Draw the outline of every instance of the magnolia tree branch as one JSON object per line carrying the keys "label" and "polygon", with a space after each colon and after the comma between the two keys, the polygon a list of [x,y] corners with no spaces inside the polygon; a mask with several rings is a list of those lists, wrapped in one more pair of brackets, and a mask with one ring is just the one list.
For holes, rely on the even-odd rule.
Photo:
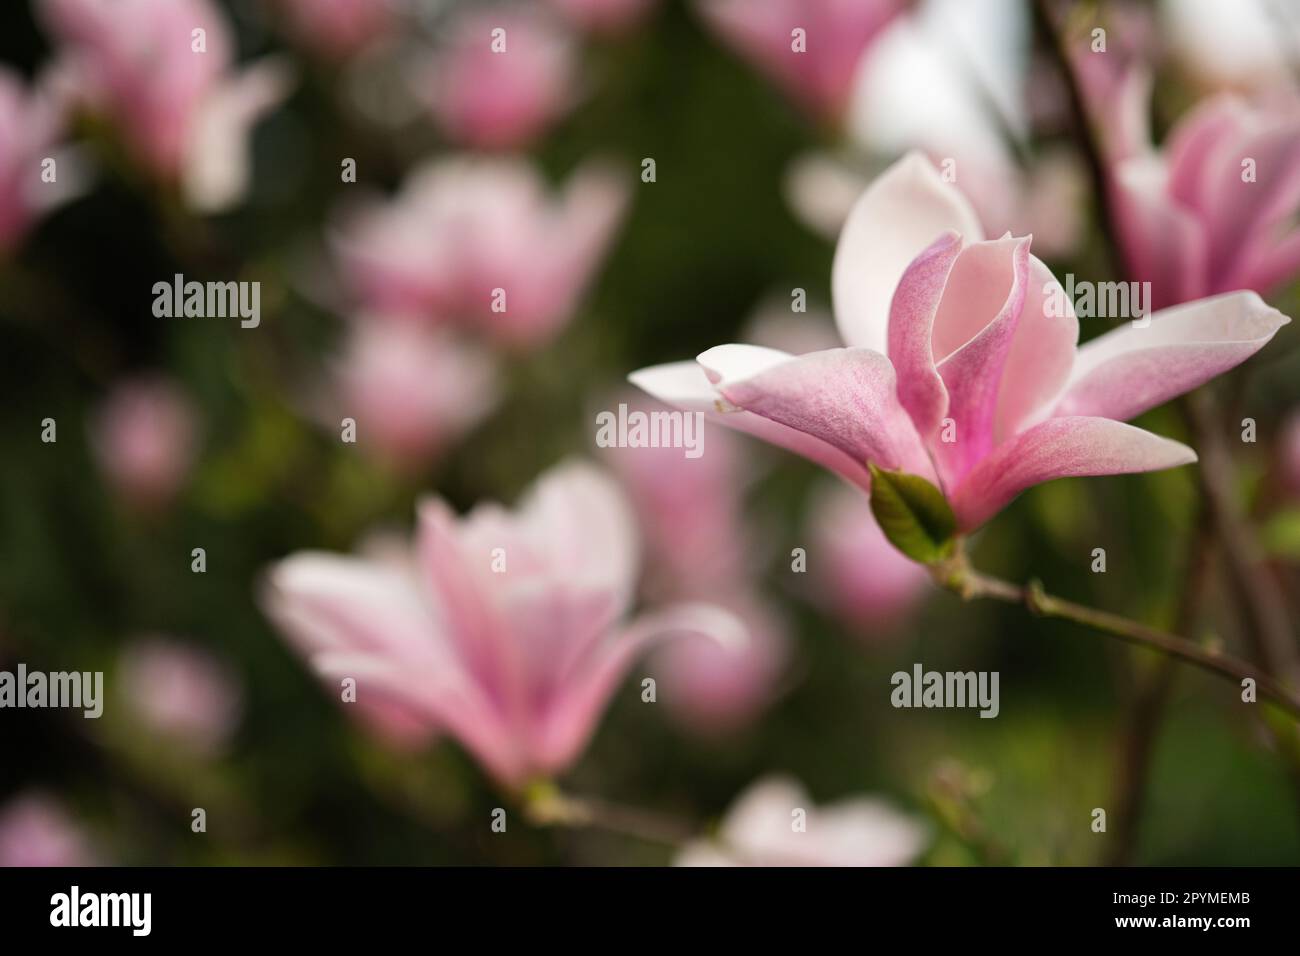
{"label": "magnolia tree branch", "polygon": [[1259,694],[1300,720],[1300,696],[1263,672],[1257,666],[1224,653],[1216,647],[1206,647],[1180,636],[1148,626],[1119,615],[1097,609],[1048,594],[1036,579],[1024,586],[986,575],[971,567],[962,549],[958,548],[951,558],[932,567],[932,572],[937,582],[967,600],[987,598],[1023,605],[1034,615],[1074,621],[1138,646],[1143,646],[1195,665],[1206,671],[1241,683],[1246,680],[1253,681]]}

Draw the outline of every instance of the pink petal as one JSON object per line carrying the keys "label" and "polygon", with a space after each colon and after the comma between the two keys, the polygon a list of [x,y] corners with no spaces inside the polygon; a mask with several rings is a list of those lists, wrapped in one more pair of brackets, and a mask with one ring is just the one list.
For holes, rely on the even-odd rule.
{"label": "pink petal", "polygon": [[830,444],[856,461],[933,478],[933,468],[912,422],[898,400],[894,369],[885,355],[863,348],[833,349],[766,363],[766,367],[747,358],[750,353],[737,346],[718,346],[697,357],[723,397],[735,405]]}
{"label": "pink petal", "polygon": [[738,647],[748,640],[746,627],[737,616],[717,605],[691,603],[671,606],[637,619],[621,633],[607,640],[589,660],[587,667],[567,680],[563,695],[556,697],[534,756],[541,769],[558,770],[570,765],[586,744],[603,709],[636,657],[655,644],[686,635],[704,636],[726,646]]}
{"label": "pink petal", "polygon": [[1159,161],[1151,157],[1138,157],[1119,164],[1112,182],[1115,203],[1116,225],[1128,272],[1133,280],[1151,282],[1150,304],[1155,310],[1198,298],[1205,294],[1208,256],[1208,240],[1204,225],[1187,210],[1177,205],[1167,194],[1167,175]]}
{"label": "pink petal", "polygon": [[932,343],[934,321],[952,268],[962,249],[961,236],[949,231],[938,238],[910,264],[900,280],[891,304],[888,333],[888,355],[899,376],[898,388],[899,400],[910,415],[920,435],[928,441],[948,410],[948,392],[936,368]]}
{"label": "pink petal", "polygon": [[1188,391],[1243,362],[1265,345],[1289,319],[1263,302],[1255,292],[1235,292],[1157,312],[1145,328],[1129,323],[1080,346],[1069,385],[1054,414],[1071,416],[1084,415],[1126,420]]}
{"label": "pink petal", "polygon": [[[994,442],[999,443],[1045,417],[1067,384],[1074,364],[1080,326],[1072,304],[1048,267],[1031,255],[1026,302],[1008,354],[999,394],[994,430]],[[1061,307],[1059,316],[1054,311],[1057,302]]]}
{"label": "pink petal", "polygon": [[1057,478],[1132,473],[1170,468],[1196,461],[1196,452],[1182,444],[1107,418],[1073,416],[1048,419],[1002,444],[972,470],[951,498],[961,531],[970,531],[984,523],[1027,487]]}
{"label": "pink petal", "polygon": [[934,321],[933,347],[939,371],[949,395],[949,415],[956,425],[955,442],[930,442],[946,489],[952,488],[993,446],[993,429],[999,391],[1009,350],[1025,305],[1029,271],[1029,239],[1007,238],[968,246],[955,261]]}
{"label": "pink petal", "polygon": [[940,235],[953,230],[970,242],[984,238],[975,210],[953,184],[945,183],[934,166],[919,152],[909,153],[879,176],[856,202],[840,235],[833,264],[832,285],[835,316],[845,343],[886,352],[890,305],[901,277],[910,263]]}
{"label": "pink petal", "polygon": [[839,449],[817,438],[747,411],[732,407],[724,409],[721,397],[697,361],[664,364],[642,369],[629,375],[630,382],[661,401],[678,408],[703,413],[712,421],[752,435],[817,463],[863,489],[870,489],[870,477],[866,467]]}

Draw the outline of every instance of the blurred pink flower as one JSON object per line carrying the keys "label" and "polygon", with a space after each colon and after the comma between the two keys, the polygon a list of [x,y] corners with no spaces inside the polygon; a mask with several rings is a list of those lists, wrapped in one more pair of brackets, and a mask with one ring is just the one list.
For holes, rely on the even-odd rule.
{"label": "blurred pink flower", "polygon": [[938,484],[954,508],[960,532],[978,528],[1026,488],[1054,478],[1158,470],[1196,461],[1192,449],[1122,422],[1185,392],[1247,359],[1289,320],[1250,292],[1229,294],[1157,313],[1146,323],[1130,323],[1077,347],[1078,325],[1072,305],[1046,266],[1030,255],[1028,237],[985,241],[972,207],[922,155],[910,154],[877,179],[856,204],[837,247],[832,279],[836,318],[848,347],[798,356],[754,346],[726,345],[707,350],[697,360],[642,369],[630,379],[655,397],[787,447],[869,490],[868,464],[915,474]]}
{"label": "blurred pink flower", "polygon": [[143,378],[118,382],[90,421],[91,445],[101,470],[120,495],[132,506],[147,509],[166,506],[172,500],[187,476],[194,458],[197,427],[195,411],[187,398],[176,385],[163,379]]}
{"label": "blurred pink flower", "polygon": [[275,0],[286,18],[288,30],[299,42],[324,57],[334,60],[345,59],[389,35],[397,24],[397,18],[390,0]]}
{"label": "blurred pink flower", "polygon": [[219,751],[228,740],[238,722],[241,710],[241,691],[235,679],[224,666],[207,652],[166,638],[148,637],[133,644],[124,651],[119,664],[119,686],[126,704],[150,733],[176,742],[197,754],[208,755]]}
{"label": "blurred pink flower", "polygon": [[0,810],[0,867],[77,867],[98,865],[87,836],[56,799],[41,792],[28,792],[14,798]]}
{"label": "blurred pink flower", "polygon": [[519,7],[466,11],[448,29],[449,36],[427,64],[416,72],[415,83],[445,135],[456,144],[488,149],[508,149],[524,146],[538,139],[575,101],[575,51],[570,37],[537,9]]}
{"label": "blurred pink flower", "polygon": [[928,838],[925,826],[878,798],[856,797],[817,808],[805,790],[794,780],[772,776],[756,783],[738,799],[725,816],[716,841],[698,841],[685,846],[675,861],[677,866],[826,866],[830,867],[899,866],[911,864],[925,848]]}
{"label": "blurred pink flower", "polygon": [[[68,196],[72,188],[68,181],[73,171],[56,155],[63,129],[62,110],[48,91],[39,85],[29,89],[23,79],[5,66],[0,65],[0,256],[11,250],[43,212]],[[42,181],[42,163],[47,158],[55,159],[58,181],[51,183]]]}
{"label": "blurred pink flower", "polygon": [[826,606],[841,616],[863,635],[874,637],[890,630],[919,602],[929,588],[929,575],[923,567],[902,555],[888,540],[874,518],[868,500],[847,485],[837,484],[824,489],[814,500],[809,522],[811,539],[809,578],[815,583],[816,594]]}
{"label": "blurred pink flower", "polygon": [[1300,231],[1295,222],[1300,209],[1300,99],[1289,94],[1277,100],[1248,102],[1226,94],[1202,102],[1173,126],[1161,151],[1152,149],[1145,121],[1149,87],[1145,74],[1135,70],[1127,78],[1109,140],[1112,157],[1110,176],[1117,231],[1130,278],[1151,283],[1152,302],[1157,309],[1232,290],[1250,289],[1266,295],[1300,274]]}
{"label": "blurred pink flower", "polygon": [[248,133],[256,120],[283,97],[289,81],[285,66],[269,58],[237,73],[232,72],[233,43],[223,16],[209,0],[38,0],[43,20],[59,44],[61,63],[58,72],[68,96],[87,109],[110,118],[137,161],[165,180],[179,184],[188,203],[199,210],[216,211],[236,203],[248,186]]}
{"label": "blurred pink flower", "polygon": [[711,737],[733,733],[753,721],[773,700],[789,656],[789,642],[783,621],[768,604],[745,590],[732,594],[721,592],[709,596],[712,602],[730,610],[744,628],[745,640],[725,643],[703,634],[687,634],[660,647],[652,656],[647,671],[656,677],[657,700],[684,730]]}
{"label": "blurred pink flower", "polygon": [[498,398],[495,366],[485,354],[458,342],[445,332],[369,316],[352,323],[343,355],[335,364],[332,428],[345,416],[356,420],[358,445],[401,469],[418,469],[490,413]]}
{"label": "blurred pink flower", "polygon": [[550,4],[582,28],[600,33],[613,34],[624,32],[642,20],[657,0],[549,0]]}
{"label": "blurred pink flower", "polygon": [[[707,23],[720,37],[780,85],[792,97],[821,118],[838,122],[846,110],[860,62],[877,37],[906,7],[904,0],[698,0],[697,6]],[[802,30],[802,51],[794,30]]]}
{"label": "blurred pink flower", "polygon": [[[645,563],[643,590],[655,601],[705,600],[727,607],[745,627],[748,640],[724,645],[706,635],[686,635],[656,650],[649,669],[658,680],[658,700],[687,729],[713,734],[731,732],[749,721],[770,701],[788,655],[788,640],[778,616],[752,593],[756,583],[748,558],[753,549],[741,513],[747,469],[745,452],[725,430],[708,426],[698,458],[687,458],[682,447],[610,448],[605,455],[622,482],[641,528]],[[618,396],[636,411],[649,411],[664,407],[636,396]]]}
{"label": "blurred pink flower", "polygon": [[337,689],[346,678],[355,679],[357,700],[369,697],[404,715],[409,725],[450,732],[503,785],[519,786],[535,775],[559,773],[579,758],[607,702],[638,653],[655,641],[690,632],[711,633],[724,640],[744,640],[734,617],[719,608],[697,604],[676,606],[624,623],[638,568],[634,519],[611,478],[589,466],[570,463],[543,474],[514,513],[486,503],[461,520],[438,498],[422,504],[417,539],[418,577],[389,564],[308,551],[292,556],[271,568],[263,600],[268,612],[321,678]]}
{"label": "blurred pink flower", "polygon": [[513,347],[537,346],[552,336],[572,316],[581,295],[609,245],[628,198],[626,183],[602,164],[588,164],[574,173],[561,193],[553,198],[540,174],[521,159],[440,159],[417,170],[392,202],[365,205],[344,218],[333,240],[347,286],[364,307],[380,313],[460,323]]}

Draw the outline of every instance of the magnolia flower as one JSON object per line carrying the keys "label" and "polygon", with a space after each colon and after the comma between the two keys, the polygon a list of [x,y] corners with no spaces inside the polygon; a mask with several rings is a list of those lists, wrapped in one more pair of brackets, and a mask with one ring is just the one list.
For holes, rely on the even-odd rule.
{"label": "magnolia flower", "polygon": [[0,867],[74,867],[95,865],[96,859],[87,837],[58,801],[44,793],[30,792],[13,799],[0,810]]}
{"label": "magnolia flower", "polygon": [[600,33],[613,34],[624,32],[642,19],[658,0],[550,0],[550,4],[582,28]]}
{"label": "magnolia flower", "polygon": [[194,459],[197,427],[195,409],[182,391],[170,381],[152,378],[126,380],[116,385],[90,422],[90,444],[102,471],[119,494],[134,507],[145,509],[165,506],[172,500],[187,476]]}
{"label": "magnolia flower", "polygon": [[[0,64],[0,256],[12,249],[42,213],[66,198],[73,190],[70,180],[72,169],[56,155],[63,124],[62,111],[49,92],[40,86],[29,90],[19,75]],[[43,163],[48,159],[54,160],[55,182],[43,180]]]}
{"label": "magnolia flower", "polygon": [[1184,69],[1210,87],[1257,90],[1293,85],[1300,62],[1300,12],[1295,5],[1267,0],[1240,0],[1227,4],[1214,0],[1160,0],[1160,28]]}
{"label": "magnolia flower", "polygon": [[537,345],[553,335],[572,315],[579,298],[608,246],[627,200],[626,184],[603,165],[586,165],[574,173],[560,195],[552,198],[540,174],[520,159],[469,160],[461,158],[435,161],[414,172],[397,198],[385,204],[369,203],[345,216],[333,239],[346,284],[363,306],[382,313],[461,322],[511,346]]}
{"label": "magnolia flower", "polygon": [[860,61],[881,32],[907,6],[903,0],[698,0],[697,6],[710,28],[818,117],[835,121],[840,120],[849,98]]}
{"label": "magnolia flower", "polygon": [[162,179],[179,184],[189,205],[204,211],[216,211],[233,205],[248,187],[248,132],[259,117],[283,98],[289,79],[283,64],[267,59],[237,73],[232,72],[233,42],[221,13],[207,0],[38,0],[44,21],[59,43],[62,62],[59,72],[68,94],[87,109],[111,119],[136,160]]}
{"label": "magnolia flower", "polygon": [[[898,19],[883,33],[857,78],[845,121],[856,154],[896,156],[917,148],[931,157],[969,198],[988,234],[1033,234],[1037,252],[1048,257],[1072,253],[1083,230],[1087,178],[1073,151],[1030,148],[1031,96],[1047,85],[1032,83],[1028,5],[1006,0],[922,0],[909,16]],[[817,151],[798,158],[786,175],[786,192],[793,210],[810,226],[833,240],[869,179],[861,158]]]}
{"label": "magnolia flower", "polygon": [[343,416],[356,421],[358,445],[402,469],[421,467],[489,413],[499,397],[495,369],[488,356],[458,342],[442,330],[432,330],[368,315],[352,324],[343,355],[335,362],[331,426],[336,427]]}
{"label": "magnolia flower", "polygon": [[223,665],[206,652],[163,638],[146,638],[132,645],[123,653],[118,676],[121,692],[128,707],[151,733],[174,741],[199,754],[213,754],[226,743],[238,722],[241,706],[241,695],[238,685]]}
{"label": "magnolia flower", "polygon": [[300,42],[328,59],[337,60],[346,59],[390,34],[397,22],[390,0],[276,0],[286,19],[288,31]]}
{"label": "magnolia flower", "polygon": [[868,501],[844,484],[836,484],[826,488],[814,498],[810,520],[810,577],[816,587],[816,595],[827,607],[847,620],[864,635],[876,636],[895,625],[922,597],[929,585],[929,575],[923,567],[903,555],[891,545],[872,514]]}
{"label": "magnolia flower", "polygon": [[480,148],[505,149],[523,146],[535,141],[574,102],[575,52],[570,38],[536,10],[521,7],[513,9],[475,10],[462,15],[451,25],[444,47],[435,51],[430,62],[416,73],[415,83],[445,135],[456,143]]}
{"label": "magnolia flower", "polygon": [[624,619],[636,579],[637,543],[633,517],[611,479],[591,466],[569,463],[543,475],[514,514],[489,503],[460,520],[437,498],[421,505],[415,557],[419,574],[393,564],[312,552],[295,554],[271,568],[263,601],[270,615],[322,679],[334,689],[354,680],[355,700],[385,709],[387,720],[450,733],[503,785],[518,786],[535,776],[560,773],[579,757],[612,693],[637,655],[654,641],[692,631],[716,634],[722,640],[744,640],[730,614],[707,605],[679,605],[626,623]]}
{"label": "magnolia flower", "polygon": [[913,862],[926,846],[926,828],[879,798],[858,797],[817,808],[797,781],[774,776],[758,782],[736,801],[723,820],[718,841],[699,841],[687,845],[677,857],[676,866],[901,866]]}
{"label": "magnolia flower", "polygon": [[668,403],[693,410],[802,454],[869,490],[869,466],[907,472],[939,485],[955,513],[958,532],[980,527],[1025,488],[1057,477],[1135,473],[1195,462],[1192,449],[1122,422],[1195,387],[1260,350],[1287,319],[1250,292],[1228,294],[1161,312],[1077,346],[1078,323],[1068,299],[1046,266],[1030,254],[1030,238],[984,239],[971,205],[922,156],[911,153],[880,177],[856,204],[835,251],[832,287],[837,324],[849,347],[798,356],[753,346],[726,345],[707,350],[693,363],[677,363],[640,370],[631,381]]}
{"label": "magnolia flower", "polygon": [[1199,104],[1173,127],[1161,152],[1153,150],[1144,117],[1149,87],[1146,75],[1135,69],[1123,82],[1119,116],[1109,129],[1111,190],[1118,237],[1131,279],[1150,282],[1153,305],[1159,308],[1238,289],[1253,289],[1265,295],[1300,273],[1300,230],[1294,222],[1300,209],[1300,100],[1290,95],[1277,102],[1248,102],[1226,93]]}

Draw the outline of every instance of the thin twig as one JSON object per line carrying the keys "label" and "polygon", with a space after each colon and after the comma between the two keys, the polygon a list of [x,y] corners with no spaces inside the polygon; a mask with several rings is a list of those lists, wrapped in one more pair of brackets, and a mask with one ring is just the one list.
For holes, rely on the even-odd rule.
{"label": "thin twig", "polygon": [[1022,605],[1038,616],[1067,619],[1106,633],[1129,643],[1154,649],[1236,682],[1254,681],[1258,693],[1295,717],[1300,719],[1300,696],[1270,677],[1253,664],[1226,654],[1216,648],[1204,647],[1183,637],[1142,624],[1125,617],[1048,594],[1037,580],[1023,586],[986,575],[971,568],[962,550],[958,549],[952,558],[932,569],[936,580],[965,599],[989,598]]}

